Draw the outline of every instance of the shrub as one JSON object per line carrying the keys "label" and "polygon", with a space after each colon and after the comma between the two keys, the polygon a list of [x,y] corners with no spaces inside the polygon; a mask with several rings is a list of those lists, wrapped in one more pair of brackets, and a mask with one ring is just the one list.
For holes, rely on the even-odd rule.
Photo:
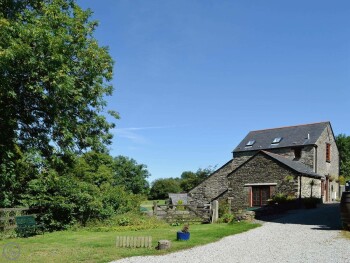
{"label": "shrub", "polygon": [[185,207],[183,205],[183,200],[178,200],[177,203],[176,209],[180,211],[186,210],[185,209]]}
{"label": "shrub", "polygon": [[101,232],[121,230],[135,230],[152,229],[161,227],[167,225],[164,221],[160,220],[155,217],[151,217],[138,213],[133,212],[129,212],[122,215],[115,215],[108,219],[104,220],[98,220],[94,219],[87,222],[87,228],[92,231]]}
{"label": "shrub", "polygon": [[[125,191],[123,187],[119,186],[112,186],[108,183],[102,183],[99,187],[93,184],[72,176],[58,176],[54,173],[50,173],[30,181],[27,194],[23,195],[24,199],[23,204],[30,207],[41,207],[41,213],[38,219],[40,223],[44,223],[46,231],[66,229],[78,223],[84,226],[88,221],[95,220],[105,220],[117,214],[123,214],[132,211],[138,213],[142,197]],[[123,224],[127,224],[125,221]]]}
{"label": "shrub", "polygon": [[276,193],[272,198],[268,200],[268,203],[271,205],[275,204],[282,205],[288,203],[293,202],[297,199],[294,196],[280,193]]}
{"label": "shrub", "polygon": [[181,232],[186,233],[190,232],[189,231],[189,224],[185,224],[182,229]]}
{"label": "shrub", "polygon": [[219,223],[229,223],[233,221],[234,217],[234,215],[233,214],[225,213],[227,214],[223,214],[219,219]]}
{"label": "shrub", "polygon": [[346,181],[345,177],[343,176],[339,176],[338,180],[340,185],[345,185]]}
{"label": "shrub", "polygon": [[223,199],[219,201],[219,212],[218,210],[219,217],[220,219],[223,215],[228,214],[229,214],[230,209],[229,204],[227,200],[228,199]]}

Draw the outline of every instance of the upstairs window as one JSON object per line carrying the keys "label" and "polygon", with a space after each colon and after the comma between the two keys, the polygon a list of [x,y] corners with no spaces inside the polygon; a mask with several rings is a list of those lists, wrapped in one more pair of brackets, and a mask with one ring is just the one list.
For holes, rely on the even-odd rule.
{"label": "upstairs window", "polygon": [[330,162],[331,160],[331,144],[327,143],[326,144],[326,162]]}
{"label": "upstairs window", "polygon": [[276,137],[272,142],[271,144],[279,144],[282,139],[282,137]]}
{"label": "upstairs window", "polygon": [[251,140],[247,142],[246,147],[250,147],[253,146],[254,142],[255,144],[255,140]]}
{"label": "upstairs window", "polygon": [[295,159],[300,159],[301,157],[302,152],[302,148],[298,147],[299,148],[294,148],[294,155]]}

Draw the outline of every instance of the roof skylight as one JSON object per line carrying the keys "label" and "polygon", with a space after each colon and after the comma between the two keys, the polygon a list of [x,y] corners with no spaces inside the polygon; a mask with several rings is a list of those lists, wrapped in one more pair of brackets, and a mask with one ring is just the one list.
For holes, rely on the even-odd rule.
{"label": "roof skylight", "polygon": [[276,144],[280,143],[280,142],[282,139],[282,137],[278,137],[274,138],[274,139],[271,144]]}
{"label": "roof skylight", "polygon": [[250,147],[249,146],[251,147],[255,142],[255,140],[251,140],[247,142],[246,147]]}

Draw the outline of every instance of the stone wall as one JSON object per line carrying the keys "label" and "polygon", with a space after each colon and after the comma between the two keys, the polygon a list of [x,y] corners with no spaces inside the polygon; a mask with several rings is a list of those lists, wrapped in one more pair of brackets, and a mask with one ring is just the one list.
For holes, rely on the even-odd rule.
{"label": "stone wall", "polygon": [[259,151],[247,151],[245,152],[239,152],[233,153],[233,158],[234,162],[233,167],[235,169],[239,166],[241,165],[258,152]]}
{"label": "stone wall", "polygon": [[[339,185],[338,181],[339,173],[339,153],[335,142],[334,135],[330,126],[328,126],[322,134],[316,143],[317,145],[317,155],[316,159],[317,165],[317,173],[325,176],[329,178],[328,196],[328,200],[331,201],[336,199],[340,197],[339,190]],[[330,162],[326,162],[326,143],[329,143],[331,146],[331,155]],[[326,194],[326,192],[323,193]],[[324,200],[325,202],[325,197]]]}
{"label": "stone wall", "polygon": [[298,197],[298,173],[273,160],[269,157],[262,153],[260,153],[251,159],[242,166],[230,174],[228,178],[229,184],[228,195],[231,199],[232,211],[236,211],[242,209],[250,207],[250,194],[251,188],[250,184],[271,184],[271,189],[275,193],[281,193]]}
{"label": "stone wall", "polygon": [[231,160],[217,170],[205,180],[195,187],[188,192],[189,200],[191,204],[195,203],[200,204],[209,202],[214,198],[222,193],[227,190],[227,186],[228,182],[227,180],[227,176],[232,170],[232,164],[233,160]]}
{"label": "stone wall", "polygon": [[197,186],[189,191],[190,203],[205,203],[210,202],[217,197],[227,190],[228,186],[228,182],[227,177],[230,173],[240,165],[247,160],[257,152],[243,152],[245,153],[240,153],[234,156],[234,158],[218,169],[209,177]]}
{"label": "stone wall", "polygon": [[314,169],[314,159],[315,151],[314,146],[308,145],[306,146],[302,146],[301,151],[301,157],[298,159],[296,159],[294,153],[294,149],[293,147],[289,147],[272,149],[268,149],[267,151],[277,154],[278,154],[286,158],[293,160],[298,161],[308,166],[313,169]]}
{"label": "stone wall", "polygon": [[[335,141],[331,128],[328,126],[321,135],[319,139],[318,139],[316,143],[317,147],[317,171],[316,171],[318,174],[327,176],[328,175],[332,175],[336,177],[335,179],[338,179],[339,173],[339,154]],[[330,162],[326,162],[326,143],[332,144],[331,145],[331,158]]]}
{"label": "stone wall", "polygon": [[[319,179],[310,178],[302,176],[301,179],[301,197],[303,198],[314,197],[321,198],[321,180]],[[300,183],[298,180],[298,182],[300,188]]]}

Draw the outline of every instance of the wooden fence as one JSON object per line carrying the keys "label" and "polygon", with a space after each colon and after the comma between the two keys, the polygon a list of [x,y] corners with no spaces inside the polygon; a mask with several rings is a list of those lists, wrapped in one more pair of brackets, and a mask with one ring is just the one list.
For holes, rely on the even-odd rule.
{"label": "wooden fence", "polygon": [[25,215],[29,210],[29,208],[0,208],[0,231],[4,231],[9,230],[16,228],[16,226],[15,217]]}
{"label": "wooden fence", "polygon": [[152,246],[152,237],[150,236],[143,237],[131,236],[117,236],[116,239],[116,245],[117,247],[130,248],[151,248]]}
{"label": "wooden fence", "polygon": [[158,202],[154,202],[153,207],[153,214],[159,218],[166,220],[168,223],[181,222],[203,222],[208,223],[211,221],[212,213],[211,204],[201,205],[203,206],[191,205],[172,205],[174,204],[160,205],[156,203]]}

